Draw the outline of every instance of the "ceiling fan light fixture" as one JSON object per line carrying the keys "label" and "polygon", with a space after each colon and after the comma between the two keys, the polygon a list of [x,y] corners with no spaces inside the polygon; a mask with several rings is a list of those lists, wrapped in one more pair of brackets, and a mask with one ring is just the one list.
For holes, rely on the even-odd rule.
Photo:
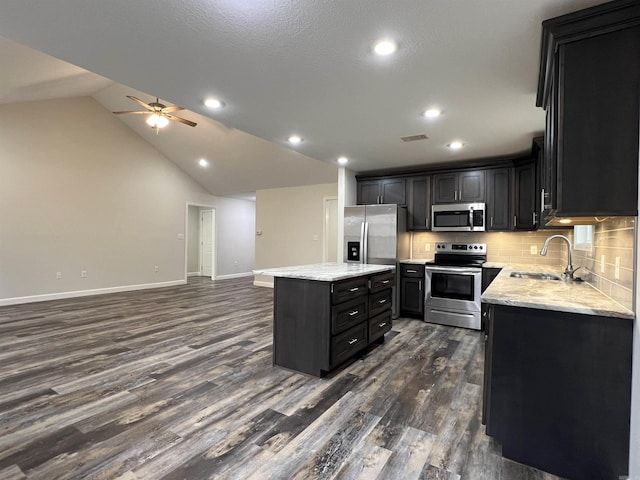
{"label": "ceiling fan light fixture", "polygon": [[156,113],[152,113],[147,119],[146,122],[150,127],[158,129],[166,127],[170,121],[164,116]]}

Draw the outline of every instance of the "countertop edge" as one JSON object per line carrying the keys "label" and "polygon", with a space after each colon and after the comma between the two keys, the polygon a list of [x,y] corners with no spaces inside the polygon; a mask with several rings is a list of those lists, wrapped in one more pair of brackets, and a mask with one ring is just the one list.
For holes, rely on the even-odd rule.
{"label": "countertop edge", "polygon": [[333,281],[344,280],[372,274],[395,271],[396,265],[333,263],[322,263],[320,264],[312,264],[252,270],[254,275],[263,275],[281,278],[286,278],[321,281]]}

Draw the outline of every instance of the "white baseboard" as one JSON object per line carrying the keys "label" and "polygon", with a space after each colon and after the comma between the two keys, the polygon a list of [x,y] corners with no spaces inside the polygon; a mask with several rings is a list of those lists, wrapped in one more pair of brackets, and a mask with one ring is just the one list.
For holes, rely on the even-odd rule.
{"label": "white baseboard", "polygon": [[253,285],[256,286],[271,288],[274,288],[274,286],[273,282],[269,282],[261,281],[254,280]]}
{"label": "white baseboard", "polygon": [[219,275],[215,277],[215,280],[222,280],[226,279],[239,278],[244,277],[251,276],[254,274],[251,272],[242,272],[244,273],[229,274],[223,275]]}
{"label": "white baseboard", "polygon": [[186,280],[170,281],[146,284],[130,285],[104,288],[48,294],[0,299],[0,306],[4,306],[63,299],[88,296],[105,294],[122,292],[173,286],[186,284]]}
{"label": "white baseboard", "polygon": [[198,272],[187,272],[187,277],[197,276],[201,276],[201,272],[197,271]]}

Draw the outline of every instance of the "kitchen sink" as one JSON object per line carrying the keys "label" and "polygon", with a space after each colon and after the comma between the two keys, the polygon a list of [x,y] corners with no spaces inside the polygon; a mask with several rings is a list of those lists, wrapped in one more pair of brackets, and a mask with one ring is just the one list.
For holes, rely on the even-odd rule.
{"label": "kitchen sink", "polygon": [[546,273],[528,272],[512,272],[510,276],[517,278],[533,279],[540,280],[561,280],[560,276],[553,274]]}

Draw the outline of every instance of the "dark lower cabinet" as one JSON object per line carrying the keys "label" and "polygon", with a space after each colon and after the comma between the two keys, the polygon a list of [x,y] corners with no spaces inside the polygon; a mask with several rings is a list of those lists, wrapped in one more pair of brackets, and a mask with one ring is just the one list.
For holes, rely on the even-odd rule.
{"label": "dark lower cabinet", "polygon": [[425,268],[423,264],[401,263],[400,266],[400,315],[407,317],[424,318],[424,286]]}
{"label": "dark lower cabinet", "polygon": [[574,479],[617,479],[628,476],[631,392],[632,330],[633,320],[553,311],[485,304],[488,322],[486,351],[483,414],[487,434],[494,437],[502,446],[502,456],[559,476]]}
{"label": "dark lower cabinet", "polygon": [[481,291],[484,292],[487,288],[500,272],[503,269],[496,267],[482,267]]}
{"label": "dark lower cabinet", "polygon": [[391,272],[352,278],[347,280],[331,282],[279,277],[275,277],[274,302],[274,343],[273,364],[316,376],[322,376],[360,352],[370,344],[384,340],[384,334],[392,328],[392,287],[395,283],[395,274]]}

